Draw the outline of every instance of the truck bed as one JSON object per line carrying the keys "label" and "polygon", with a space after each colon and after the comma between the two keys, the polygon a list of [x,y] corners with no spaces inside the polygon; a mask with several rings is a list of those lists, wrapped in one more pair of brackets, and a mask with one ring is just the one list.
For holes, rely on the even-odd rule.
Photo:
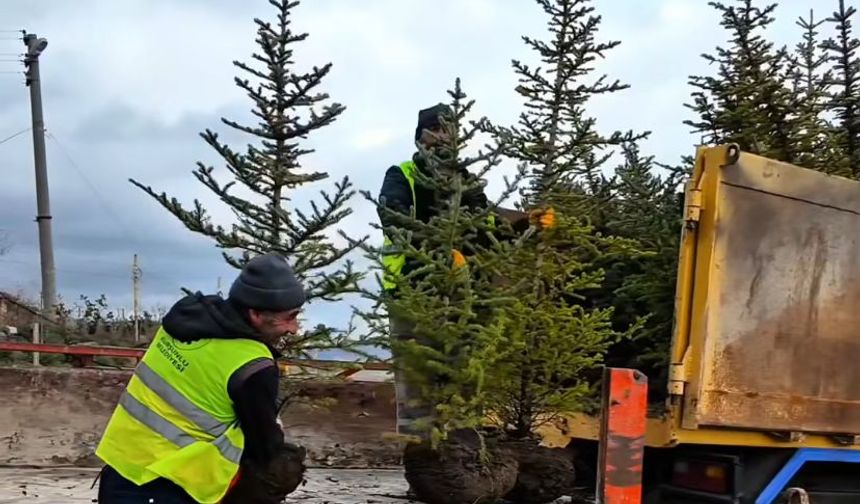
{"label": "truck bed", "polygon": [[[832,176],[739,151],[734,145],[700,148],[687,189],[676,296],[675,328],[671,347],[668,398],[664,408],[650,408],[646,441],[649,446],[673,446],[686,443],[751,446],[860,448],[860,211],[860,182]],[[571,414],[546,431],[551,444],[565,444],[568,438],[597,439],[599,418]]]}
{"label": "truck bed", "polygon": [[688,334],[676,333],[673,349],[676,376],[683,376],[683,423],[685,427],[707,426],[805,433],[860,434],[860,306],[860,183],[737,151],[734,147],[714,148],[703,153],[697,168],[702,196],[688,194],[688,200],[701,203],[698,222],[688,228],[685,253],[694,255],[693,278],[679,278],[679,288],[686,288],[689,305],[679,305],[678,310],[689,310]]}

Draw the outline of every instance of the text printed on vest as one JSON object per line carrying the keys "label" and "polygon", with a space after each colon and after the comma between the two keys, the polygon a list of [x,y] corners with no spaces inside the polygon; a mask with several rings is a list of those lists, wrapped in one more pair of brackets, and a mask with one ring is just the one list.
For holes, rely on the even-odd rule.
{"label": "text printed on vest", "polygon": [[170,361],[173,366],[180,372],[184,372],[187,367],[188,367],[189,363],[181,354],[177,348],[166,338],[159,338],[156,342],[157,347],[161,354]]}

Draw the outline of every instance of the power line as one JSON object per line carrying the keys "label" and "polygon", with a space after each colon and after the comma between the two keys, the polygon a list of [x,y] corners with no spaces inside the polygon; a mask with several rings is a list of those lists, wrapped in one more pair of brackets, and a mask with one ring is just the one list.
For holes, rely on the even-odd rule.
{"label": "power line", "polygon": [[140,244],[129,232],[128,227],[110,206],[92,182],[83,172],[68,152],[55,136],[51,132],[46,132],[46,136],[54,142],[58,147],[63,155],[69,163],[84,181],[96,198],[103,209],[115,222],[126,236],[126,238],[138,245]]}
{"label": "power line", "polygon": [[[55,268],[58,272],[66,274],[81,275],[88,275],[112,278],[121,279],[130,279],[130,274],[123,272],[113,272],[101,270],[88,270],[73,268]],[[19,264],[29,266],[36,268],[38,266],[36,262],[4,257],[0,257],[0,264],[4,263]],[[175,279],[171,279],[163,273],[159,273],[147,272],[148,276],[169,282],[175,282]],[[125,269],[126,266],[115,263],[117,268]]]}
{"label": "power line", "polygon": [[[67,161],[85,183],[93,194],[103,209],[116,223],[127,240],[139,248],[142,248],[142,244],[130,231],[129,227],[101,194],[97,188],[72,157],[68,151],[55,135],[46,131],[45,136],[55,143],[58,148]],[[102,272],[91,272],[58,268],[57,271],[65,273],[89,274],[119,278],[126,278],[129,276]],[[144,274],[152,278],[163,280],[169,282],[174,282],[175,280],[164,273],[149,271],[144,271]],[[24,261],[14,260],[7,258],[0,258],[0,262],[4,261],[9,262],[15,262],[23,264],[31,264]],[[33,128],[29,128],[12,136],[17,136]]]}
{"label": "power line", "polygon": [[29,131],[33,128],[26,128],[12,135],[1,140],[0,139],[0,144],[2,144],[16,137]]}
{"label": "power line", "polygon": [[[125,274],[113,273],[103,271],[85,270],[62,268],[57,268],[58,272],[85,275],[90,275],[115,278],[121,278],[125,279],[129,276]],[[35,262],[8,258],[0,258],[0,263],[9,263],[20,264],[30,266],[36,266]]]}
{"label": "power line", "polygon": [[[51,133],[46,131],[46,136],[57,145],[63,155],[72,167],[84,181],[99,203],[102,208],[114,221],[127,240],[138,248],[143,248],[141,242],[130,232],[130,228],[101,194],[93,183],[84,173],[80,166],[76,163],[62,143]],[[154,273],[150,271],[143,272],[149,276],[158,279],[168,279],[160,273]]]}

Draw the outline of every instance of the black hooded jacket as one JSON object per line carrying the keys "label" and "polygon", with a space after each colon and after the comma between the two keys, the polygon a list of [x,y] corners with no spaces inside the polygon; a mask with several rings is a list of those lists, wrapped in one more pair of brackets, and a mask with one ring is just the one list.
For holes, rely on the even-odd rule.
{"label": "black hooded jacket", "polygon": [[[277,453],[284,443],[282,430],[277,423],[277,400],[279,381],[279,372],[274,360],[252,362],[234,372],[228,383],[228,393],[245,436],[245,448],[242,459],[265,465]],[[236,338],[259,339],[255,331],[246,321],[240,310],[231,303],[218,296],[208,296],[198,293],[183,298],[172,307],[162,321],[164,330],[175,339],[182,342],[191,342],[202,339],[232,339]],[[270,348],[277,358],[277,353]]]}
{"label": "black hooded jacket", "polygon": [[[403,215],[410,215],[413,199],[412,190],[406,177],[398,165],[394,165],[387,169],[380,192],[380,201],[387,208]],[[433,189],[422,185],[417,179],[415,185],[415,216],[417,220],[426,223],[438,213],[439,197]],[[483,190],[475,190],[462,194],[462,206],[476,209],[484,209],[488,207],[488,199]],[[383,227],[396,226],[396,220],[383,210],[379,209],[378,214]],[[416,165],[417,170],[424,170],[426,165],[425,161],[419,153],[415,153],[412,158]],[[401,272],[405,275],[414,269],[416,265],[407,260]],[[416,238],[415,247],[419,248],[420,244]]]}

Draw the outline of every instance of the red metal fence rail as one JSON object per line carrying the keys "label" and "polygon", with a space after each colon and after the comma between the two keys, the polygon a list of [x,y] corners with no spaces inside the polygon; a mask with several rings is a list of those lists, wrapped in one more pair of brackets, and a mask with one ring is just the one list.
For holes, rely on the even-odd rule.
{"label": "red metal fence rail", "polygon": [[[78,357],[76,365],[83,367],[93,365],[95,357],[109,357],[133,359],[138,362],[145,352],[146,348],[139,348],[108,346],[41,344],[36,343],[0,341],[0,351],[12,351],[33,353],[64,354]],[[391,368],[389,364],[382,362],[357,363],[340,361],[316,360],[298,360],[280,359],[279,363],[289,366],[293,366],[326,370],[340,370],[336,376],[343,378],[347,378],[362,370],[381,371],[387,371]]]}

